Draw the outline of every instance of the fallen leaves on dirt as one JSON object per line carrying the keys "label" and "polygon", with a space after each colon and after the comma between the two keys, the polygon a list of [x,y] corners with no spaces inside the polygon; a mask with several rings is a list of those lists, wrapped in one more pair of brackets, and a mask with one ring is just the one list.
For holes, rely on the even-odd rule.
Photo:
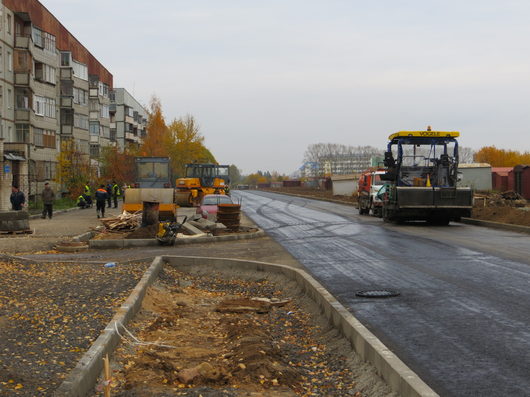
{"label": "fallen leaves on dirt", "polygon": [[140,315],[131,327],[139,340],[174,346],[169,348],[152,345],[134,346],[122,343],[116,354],[115,393],[119,396],[264,396],[360,396],[344,357],[331,352],[323,342],[322,331],[294,299],[268,280],[246,281],[239,279],[224,279],[216,275],[200,276],[180,272],[166,266],[159,283],[148,292]]}
{"label": "fallen leaves on dirt", "polygon": [[35,396],[51,395],[69,371],[73,369],[82,355],[90,346],[113,316],[114,311],[129,294],[145,271],[146,265],[130,264],[107,268],[100,264],[25,264],[0,262],[0,395]]}

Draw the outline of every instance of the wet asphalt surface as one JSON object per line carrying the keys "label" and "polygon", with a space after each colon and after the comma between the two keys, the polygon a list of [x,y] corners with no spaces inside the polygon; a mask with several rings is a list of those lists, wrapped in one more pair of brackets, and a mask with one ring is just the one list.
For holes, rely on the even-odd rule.
{"label": "wet asphalt surface", "polygon": [[[245,213],[288,251],[366,326],[441,396],[530,396],[530,236],[461,224],[452,224],[446,227],[434,227],[419,223],[408,225],[389,225],[376,218],[357,215],[355,207],[263,192],[246,192],[233,192],[242,198]],[[381,288],[393,289],[402,293],[399,297],[384,299],[356,298],[355,291]]]}

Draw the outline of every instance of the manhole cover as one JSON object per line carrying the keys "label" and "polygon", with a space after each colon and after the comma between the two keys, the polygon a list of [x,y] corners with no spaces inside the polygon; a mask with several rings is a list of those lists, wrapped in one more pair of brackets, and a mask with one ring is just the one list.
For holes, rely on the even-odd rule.
{"label": "manhole cover", "polygon": [[393,290],[381,289],[376,289],[374,290],[364,290],[356,292],[356,296],[368,298],[385,298],[398,296],[401,294],[398,292]]}

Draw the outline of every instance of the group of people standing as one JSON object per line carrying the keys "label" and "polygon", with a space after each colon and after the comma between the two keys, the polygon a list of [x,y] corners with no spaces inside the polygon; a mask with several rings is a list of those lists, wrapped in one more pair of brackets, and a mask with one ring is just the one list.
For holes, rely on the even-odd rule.
{"label": "group of people standing", "polygon": [[[123,189],[114,181],[106,185],[101,184],[95,193],[97,217],[104,217],[106,204],[111,208],[114,203],[114,209],[118,207],[118,199],[123,196]],[[55,193],[48,182],[45,182],[41,196],[43,204],[42,219],[48,218],[51,219],[53,215],[53,205],[56,197]],[[12,192],[10,196],[10,200],[13,210],[18,211],[22,210],[26,205],[26,199],[24,193],[20,190],[18,185],[12,184]],[[83,193],[78,197],[77,206],[81,208],[87,208],[92,207],[92,190],[88,181],[83,188]]]}
{"label": "group of people standing", "polygon": [[[53,215],[53,205],[55,198],[55,192],[51,188],[51,187],[47,181],[44,185],[44,189],[41,193],[41,196],[43,204],[43,210],[41,218],[45,219],[47,215],[50,220]],[[10,200],[12,207],[13,211],[19,211],[23,209],[26,205],[26,199],[24,193],[20,190],[18,185],[12,184],[12,192],[10,196]]]}
{"label": "group of people standing", "polygon": [[[95,195],[97,215],[97,218],[104,217],[106,204],[111,209],[113,201],[114,208],[118,208],[118,200],[123,194],[122,190],[118,184],[114,181],[110,182],[105,186],[104,184],[100,184],[98,189],[96,190]],[[89,182],[86,182],[83,193],[78,197],[77,206],[84,208],[92,207],[92,191]]]}

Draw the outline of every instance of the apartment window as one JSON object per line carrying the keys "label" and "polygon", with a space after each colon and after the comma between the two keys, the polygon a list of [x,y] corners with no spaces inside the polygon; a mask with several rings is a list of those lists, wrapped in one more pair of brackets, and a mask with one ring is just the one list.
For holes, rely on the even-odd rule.
{"label": "apartment window", "polygon": [[15,91],[15,105],[16,109],[29,109],[29,101],[30,95],[29,90],[25,89],[16,88]]}
{"label": "apartment window", "polygon": [[74,114],[73,109],[61,109],[61,123],[62,125],[73,126],[74,124]]}
{"label": "apartment window", "polygon": [[29,141],[29,124],[16,124],[15,137],[15,142],[20,143],[28,143]]}
{"label": "apartment window", "polygon": [[0,86],[0,115],[1,117],[1,113],[3,109],[3,86]]}
{"label": "apartment window", "polygon": [[100,117],[103,118],[110,118],[109,111],[109,106],[107,105],[102,105],[100,109]]}
{"label": "apartment window", "polygon": [[31,70],[29,53],[26,51],[15,50],[14,64],[14,68],[15,72],[25,73],[29,73]]}
{"label": "apartment window", "polygon": [[56,118],[56,104],[55,99],[51,98],[43,97],[35,95],[34,98],[34,111],[36,115],[45,116],[51,118]]}
{"label": "apartment window", "polygon": [[74,76],[83,80],[88,81],[88,70],[87,66],[81,63],[74,61],[73,60],[72,65]]}
{"label": "apartment window", "polygon": [[6,105],[7,103],[7,108],[10,109],[12,108],[12,91],[13,90],[9,89],[7,91],[7,98]]}
{"label": "apartment window", "polygon": [[95,111],[99,112],[100,110],[100,108],[98,100],[90,100],[90,111]]}
{"label": "apartment window", "polygon": [[56,82],[56,69],[53,67],[39,62],[35,62],[35,77],[38,81],[39,80],[53,84],[57,83]]}
{"label": "apartment window", "polygon": [[39,29],[33,26],[32,29],[32,39],[35,46],[42,48],[44,47],[43,32]]}
{"label": "apartment window", "polygon": [[39,128],[33,128],[33,142],[35,146],[41,147],[52,148],[56,148],[56,135],[55,131],[41,129]]}
{"label": "apartment window", "polygon": [[90,135],[99,136],[100,134],[100,127],[98,122],[90,122]]}
{"label": "apartment window", "polygon": [[73,81],[71,80],[63,80],[62,79],[60,88],[61,92],[61,96],[68,97],[72,97],[74,88],[73,85]]}
{"label": "apartment window", "polygon": [[10,34],[12,33],[12,18],[10,14],[7,14],[7,33]]}
{"label": "apartment window", "polygon": [[61,66],[68,67],[71,65],[71,53],[69,52],[61,52]]}
{"label": "apartment window", "polygon": [[111,129],[110,130],[110,140],[112,141],[116,141],[116,130],[117,129],[113,128]]}
{"label": "apartment window", "polygon": [[80,128],[81,129],[88,130],[89,128],[89,123],[88,116],[75,113],[74,116],[74,127]]}
{"label": "apartment window", "polygon": [[109,93],[109,88],[107,84],[100,82],[98,84],[98,92],[99,96],[108,97]]}
{"label": "apartment window", "polygon": [[84,106],[87,106],[88,94],[88,92],[84,90],[74,87],[73,89],[73,93],[74,103],[77,104]]}
{"label": "apartment window", "polygon": [[8,63],[8,69],[10,72],[13,71],[13,59],[12,54],[9,50],[7,53]]}
{"label": "apartment window", "polygon": [[101,126],[101,135],[103,138],[110,139],[110,128],[106,126]]}
{"label": "apartment window", "polygon": [[99,158],[100,148],[101,147],[97,144],[91,144],[90,147],[90,157],[95,158]]}
{"label": "apartment window", "polygon": [[55,54],[56,48],[56,40],[55,36],[49,33],[45,32],[43,33],[44,45],[44,49],[54,54]]}

